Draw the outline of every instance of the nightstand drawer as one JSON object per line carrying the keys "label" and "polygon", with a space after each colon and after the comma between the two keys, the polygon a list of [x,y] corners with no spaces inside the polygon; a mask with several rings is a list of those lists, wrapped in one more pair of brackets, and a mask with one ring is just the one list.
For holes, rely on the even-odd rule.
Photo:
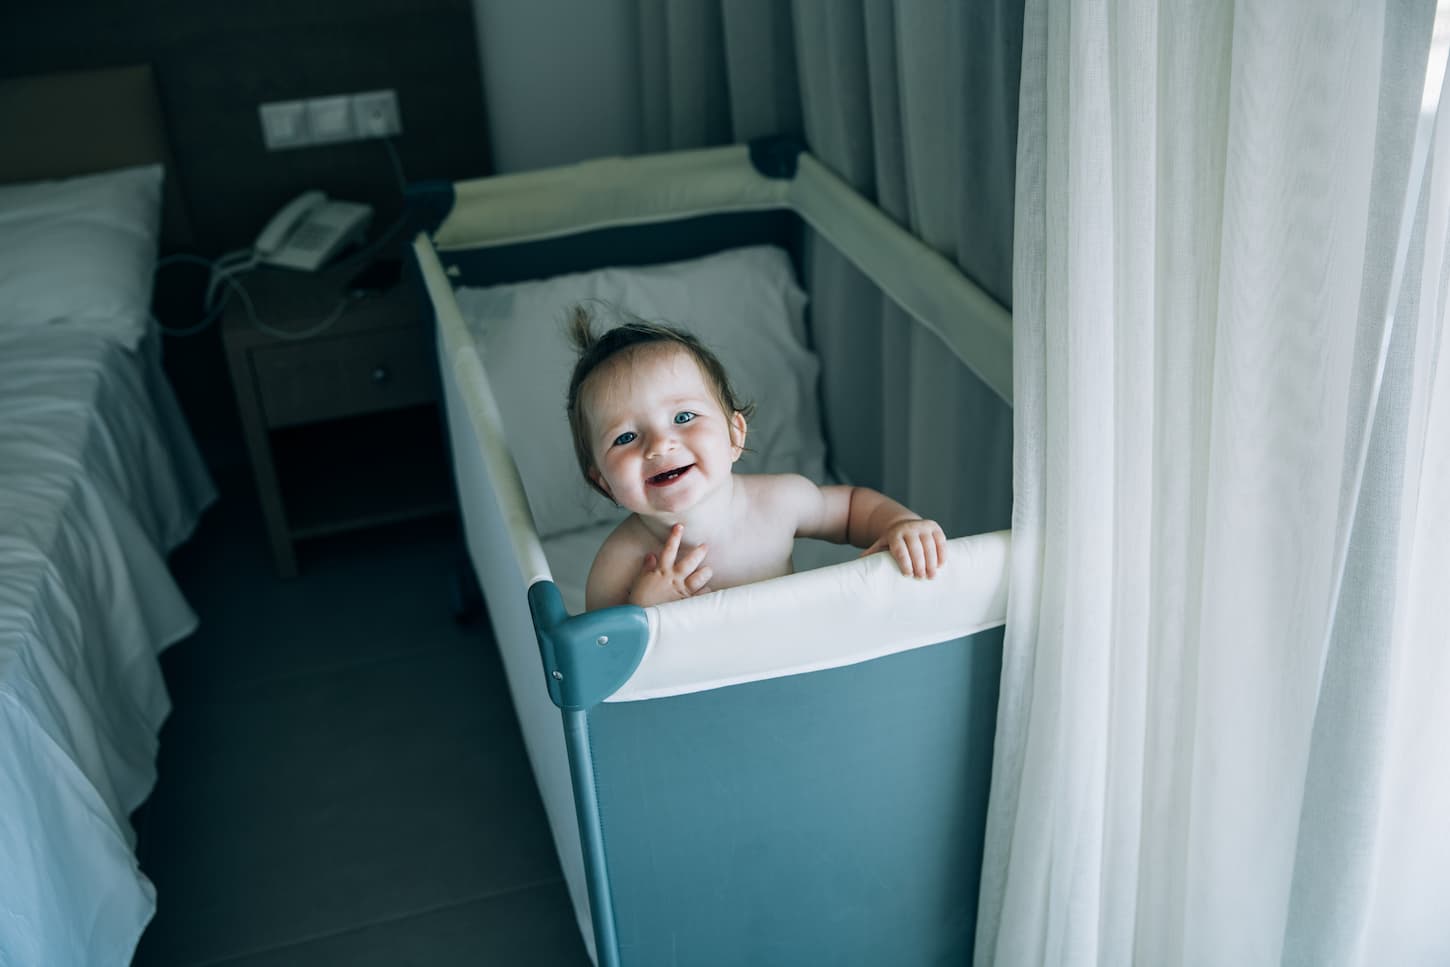
{"label": "nightstand drawer", "polygon": [[293,345],[256,349],[252,355],[259,396],[268,426],[278,427],[432,402],[436,399],[436,373],[422,327],[401,327],[333,339],[320,338]]}

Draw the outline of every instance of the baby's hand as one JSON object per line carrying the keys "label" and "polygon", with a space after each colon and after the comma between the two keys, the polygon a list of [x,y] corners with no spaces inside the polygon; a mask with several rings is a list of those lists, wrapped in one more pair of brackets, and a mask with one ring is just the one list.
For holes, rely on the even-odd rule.
{"label": "baby's hand", "polygon": [[893,523],[862,556],[884,549],[889,551],[900,567],[905,576],[934,578],[938,569],[946,563],[946,540],[943,530],[935,521],[919,519],[907,519]]}
{"label": "baby's hand", "polygon": [[629,603],[642,607],[683,599],[708,590],[708,583],[713,574],[711,568],[703,564],[708,549],[705,544],[698,545],[681,556],[679,552],[684,525],[675,524],[658,556],[652,553],[646,555],[641,571],[630,590]]}

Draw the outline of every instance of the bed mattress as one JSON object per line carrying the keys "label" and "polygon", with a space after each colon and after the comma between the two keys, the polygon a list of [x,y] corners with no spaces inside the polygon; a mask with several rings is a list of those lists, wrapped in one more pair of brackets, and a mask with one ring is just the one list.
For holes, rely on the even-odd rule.
{"label": "bed mattress", "polygon": [[165,553],[186,538],[215,492],[159,367],[158,346],[149,339],[134,350],[85,330],[56,325],[0,332],[0,599],[0,871],[0,933],[7,963],[125,963],[154,908],[154,890],[136,865],[130,815],[154,785],[157,733],[170,707],[156,655],[191,632],[197,621],[168,572]]}

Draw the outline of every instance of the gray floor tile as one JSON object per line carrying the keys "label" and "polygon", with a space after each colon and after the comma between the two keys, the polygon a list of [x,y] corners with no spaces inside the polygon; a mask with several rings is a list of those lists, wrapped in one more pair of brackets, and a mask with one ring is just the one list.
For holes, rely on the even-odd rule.
{"label": "gray floor tile", "polygon": [[[142,942],[137,964],[190,964],[281,945],[500,891],[557,880],[557,862],[493,646],[476,629],[472,642],[238,684],[204,698],[177,695],[176,708],[162,735],[160,782],[145,810],[140,853],[144,869],[158,885],[158,914]],[[199,639],[179,648],[207,646]]]}
{"label": "gray floor tile", "polygon": [[591,967],[562,882],[555,883],[458,905],[225,962],[215,967],[325,967],[342,964],[354,967]]}
{"label": "gray floor tile", "polygon": [[452,620],[453,580],[461,547],[454,523],[444,519],[309,544],[300,578],[281,582],[273,572],[256,503],[245,481],[223,481],[223,497],[171,564],[202,623],[197,633],[162,657],[175,709],[162,732],[158,786],[136,817],[142,868],[158,887],[158,909],[134,960],[141,967],[236,964],[587,964],[487,622],[461,628]]}
{"label": "gray floor tile", "polygon": [[270,678],[478,640],[479,628],[460,628],[453,620],[453,585],[462,550],[453,520],[442,518],[307,543],[306,566],[297,578],[283,581],[276,576],[266,549],[259,512],[244,490],[210,510],[195,539],[175,555],[172,568],[202,622],[191,647],[175,647],[162,656],[168,682],[180,700],[195,701]]}

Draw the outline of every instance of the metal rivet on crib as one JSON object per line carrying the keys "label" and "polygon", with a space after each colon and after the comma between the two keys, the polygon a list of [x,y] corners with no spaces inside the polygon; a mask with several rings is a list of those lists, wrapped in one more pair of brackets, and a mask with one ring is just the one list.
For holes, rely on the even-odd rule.
{"label": "metal rivet on crib", "polygon": [[556,680],[562,681],[564,676],[563,676],[562,672],[556,670],[552,672],[552,677]]}
{"label": "metal rivet on crib", "polygon": [[604,646],[608,644],[609,639],[607,635],[601,635],[596,639],[598,646]]}

